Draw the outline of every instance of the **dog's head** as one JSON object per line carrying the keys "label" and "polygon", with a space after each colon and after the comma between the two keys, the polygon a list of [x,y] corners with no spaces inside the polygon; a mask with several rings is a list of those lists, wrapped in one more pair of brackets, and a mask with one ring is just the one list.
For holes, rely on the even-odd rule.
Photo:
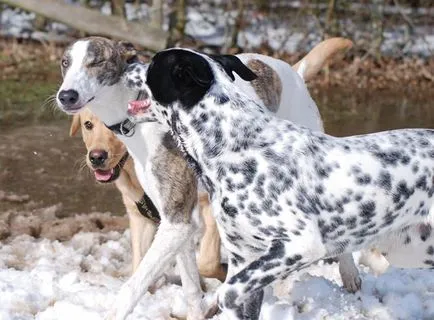
{"label": "dog's head", "polygon": [[64,111],[71,114],[77,113],[88,103],[97,97],[102,88],[111,86],[118,83],[128,64],[137,60],[137,53],[132,44],[118,41],[115,41],[100,37],[91,37],[83,39],[77,41],[67,48],[61,60],[61,69],[63,78],[63,82],[57,94],[57,102],[59,107]]}
{"label": "dog's head", "polygon": [[[218,81],[228,83],[235,81],[234,73],[238,74],[244,81],[251,81],[256,79],[256,75],[235,56],[231,55],[214,55],[210,56],[189,50],[183,49],[169,49],[156,54],[147,69],[146,78],[139,87],[135,87],[134,83],[127,83],[132,89],[148,91],[149,98],[153,102],[145,101],[142,109],[134,107],[129,109],[129,115],[139,122],[144,120],[150,113],[143,110],[148,109],[153,111],[160,122],[166,123],[171,113],[171,108],[175,105],[188,110],[200,102]],[[220,100],[218,88],[215,93],[215,99]],[[136,106],[140,104],[135,103]]]}
{"label": "dog's head", "polygon": [[93,171],[96,181],[103,183],[115,181],[119,176],[128,157],[126,148],[122,142],[89,110],[86,107],[82,112],[74,115],[70,129],[70,136],[74,136],[81,127],[82,137],[87,149],[86,160],[87,166]]}

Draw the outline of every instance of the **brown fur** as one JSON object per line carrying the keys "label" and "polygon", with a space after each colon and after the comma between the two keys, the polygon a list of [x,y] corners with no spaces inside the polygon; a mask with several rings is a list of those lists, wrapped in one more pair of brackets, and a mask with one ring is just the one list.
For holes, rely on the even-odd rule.
{"label": "brown fur", "polygon": [[[168,216],[168,219],[174,222],[182,222],[186,223],[190,222],[191,214],[197,201],[197,180],[192,170],[188,165],[181,153],[175,146],[170,134],[167,134],[160,149],[156,154],[155,158],[152,160],[155,164],[153,168],[153,174],[157,177],[160,183],[159,190],[166,206],[164,209],[166,213],[183,213],[179,215]],[[176,221],[182,217],[185,221]]]}
{"label": "brown fur", "polygon": [[[100,37],[92,37],[92,41],[89,42],[89,46],[87,50],[87,54],[84,58],[83,64],[86,68],[86,72],[92,77],[95,77],[102,85],[112,85],[118,82],[124,71],[128,61],[136,57],[137,52],[132,45],[126,42],[119,42]],[[61,61],[70,61],[70,51],[68,47]],[[64,74],[66,70],[62,65],[62,73]]]}
{"label": "brown fur", "polygon": [[259,77],[251,82],[251,83],[255,91],[258,96],[269,110],[275,113],[279,107],[282,91],[282,86],[280,78],[276,72],[269,66],[263,62],[257,59],[253,59],[247,62],[247,66]]}
{"label": "brown fur", "polygon": [[200,274],[205,277],[211,277],[216,278],[223,282],[226,277],[226,270],[223,269],[220,263],[220,253],[221,241],[215,220],[212,213],[212,209],[209,202],[208,195],[209,194],[203,193],[199,195],[199,202],[200,210],[205,226],[205,231],[200,244],[200,254],[198,258],[198,265]]}

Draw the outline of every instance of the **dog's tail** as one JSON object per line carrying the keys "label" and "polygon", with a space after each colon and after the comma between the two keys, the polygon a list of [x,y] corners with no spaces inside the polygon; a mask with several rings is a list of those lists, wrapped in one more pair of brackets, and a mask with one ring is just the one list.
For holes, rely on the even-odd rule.
{"label": "dog's tail", "polygon": [[332,57],[341,52],[347,51],[353,46],[353,42],[351,40],[337,37],[328,39],[321,42],[317,45],[304,57],[293,66],[294,70],[306,81],[308,81],[323,68],[326,62]]}

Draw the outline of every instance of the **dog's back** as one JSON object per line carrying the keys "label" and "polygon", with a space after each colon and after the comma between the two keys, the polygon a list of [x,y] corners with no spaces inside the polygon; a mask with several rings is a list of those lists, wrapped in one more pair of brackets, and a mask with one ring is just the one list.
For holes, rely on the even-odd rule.
{"label": "dog's back", "polygon": [[260,77],[252,82],[248,83],[236,76],[236,84],[246,92],[251,97],[257,97],[280,118],[293,121],[298,124],[317,131],[324,131],[322,120],[317,106],[311,97],[305,83],[313,77],[324,67],[327,62],[337,54],[346,50],[352,47],[352,41],[342,38],[332,38],[321,42],[312,49],[305,57],[292,67],[284,61],[263,55],[250,53],[237,55],[237,57]]}
{"label": "dog's back", "polygon": [[[237,55],[243,63],[250,67],[256,73],[260,72],[257,61],[262,62],[272,70],[265,72],[270,74],[274,73],[280,81],[280,84],[273,80],[273,75],[268,75],[269,82],[265,84],[261,87],[279,98],[273,111],[278,117],[289,120],[314,130],[323,131],[323,126],[320,114],[317,106],[311,97],[304,81],[294,69],[284,61],[258,54],[252,54],[250,53]],[[255,80],[249,83],[236,76],[235,82],[248,96],[253,97],[257,96],[259,102],[260,94],[255,88]]]}
{"label": "dog's back", "polygon": [[[260,138],[250,144],[253,148],[244,151],[247,158],[255,159],[256,178],[250,186],[249,194],[255,194],[257,199],[272,199],[257,202],[246,208],[247,212],[257,208],[264,212],[262,222],[274,228],[285,225],[286,231],[278,236],[292,238],[289,231],[300,221],[315,221],[321,239],[330,255],[340,254],[345,249],[357,250],[393,232],[398,232],[406,226],[432,220],[432,198],[434,194],[434,130],[420,129],[405,129],[344,138],[336,138],[312,131],[270,116],[268,123],[262,127]],[[227,196],[230,200],[237,199],[235,194]],[[233,154],[226,159],[234,159]]]}

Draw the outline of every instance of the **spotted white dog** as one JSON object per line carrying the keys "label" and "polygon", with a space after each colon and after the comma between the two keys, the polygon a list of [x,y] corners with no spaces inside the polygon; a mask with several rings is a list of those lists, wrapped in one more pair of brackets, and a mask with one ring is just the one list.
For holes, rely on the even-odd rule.
{"label": "spotted white dog", "polygon": [[[140,87],[150,95],[144,102],[130,104],[129,113],[137,122],[154,118],[172,132],[185,156],[209,192],[224,245],[230,253],[228,278],[218,292],[219,306],[229,319],[248,319],[247,306],[260,295],[263,288],[278,279],[282,279],[320,259],[359,250],[367,246],[390,244],[390,238],[401,239],[401,234],[409,234],[412,226],[422,226],[432,220],[434,185],[434,130],[406,129],[353,137],[337,138],[299,126],[292,122],[279,119],[232,84],[234,71],[248,81],[255,79],[255,75],[234,56],[220,61],[190,50],[172,49],[157,53],[148,69],[146,82]],[[420,266],[434,267],[434,247],[429,245]],[[411,239],[405,238],[404,244],[411,243]]]}

